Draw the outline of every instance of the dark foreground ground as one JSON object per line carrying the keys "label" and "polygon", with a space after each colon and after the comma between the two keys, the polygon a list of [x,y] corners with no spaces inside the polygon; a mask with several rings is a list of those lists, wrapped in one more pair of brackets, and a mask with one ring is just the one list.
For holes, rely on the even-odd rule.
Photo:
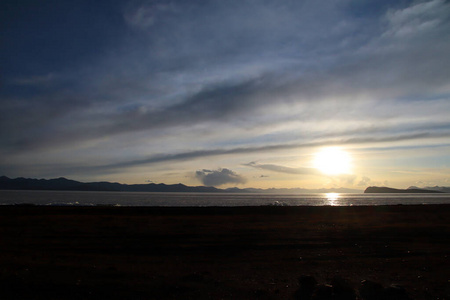
{"label": "dark foreground ground", "polygon": [[229,208],[126,208],[104,207],[0,207],[0,299],[292,299],[299,288],[298,279],[301,274],[313,275],[319,283],[327,283],[337,276],[345,279],[357,291],[361,280],[368,279],[386,286],[397,284],[403,286],[412,299],[450,299],[450,205],[424,206],[344,207],[261,207]]}

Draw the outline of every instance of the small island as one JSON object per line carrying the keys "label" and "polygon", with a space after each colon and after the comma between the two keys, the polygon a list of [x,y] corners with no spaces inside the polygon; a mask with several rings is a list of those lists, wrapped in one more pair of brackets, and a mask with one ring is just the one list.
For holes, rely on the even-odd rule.
{"label": "small island", "polygon": [[398,189],[386,187],[382,187],[372,186],[371,187],[367,187],[364,192],[365,193],[444,193],[441,191],[432,190],[424,189],[413,188],[403,189]]}

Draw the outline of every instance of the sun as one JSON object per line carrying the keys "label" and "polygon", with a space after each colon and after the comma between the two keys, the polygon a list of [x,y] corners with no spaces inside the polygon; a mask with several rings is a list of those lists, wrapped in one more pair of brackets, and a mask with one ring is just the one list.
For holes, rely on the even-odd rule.
{"label": "sun", "polygon": [[349,154],[345,151],[337,147],[327,147],[318,152],[315,156],[314,161],[314,167],[324,174],[329,175],[333,175],[346,174],[350,173],[351,169],[351,158]]}

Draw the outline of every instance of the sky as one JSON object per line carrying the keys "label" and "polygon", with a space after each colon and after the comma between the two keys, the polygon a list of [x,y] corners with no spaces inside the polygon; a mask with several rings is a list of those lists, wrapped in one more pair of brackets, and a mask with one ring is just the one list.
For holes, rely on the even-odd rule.
{"label": "sky", "polygon": [[[62,176],[81,181],[111,181],[125,183],[155,183],[266,188],[321,188],[344,187],[362,190],[371,184],[401,188],[450,185],[450,2],[442,0],[416,1],[335,0],[331,1],[258,0],[126,1],[110,0],[88,1],[45,1],[7,0],[0,3],[0,174],[10,177],[53,178]],[[317,166],[325,162],[333,165],[338,161],[346,163],[338,172],[329,172]],[[320,159],[320,154],[331,149],[342,154]]]}

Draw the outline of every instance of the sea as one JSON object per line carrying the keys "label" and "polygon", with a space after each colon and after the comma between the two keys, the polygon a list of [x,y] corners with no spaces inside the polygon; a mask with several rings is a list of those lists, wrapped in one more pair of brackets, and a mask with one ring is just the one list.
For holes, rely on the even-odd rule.
{"label": "sea", "polygon": [[303,194],[279,194],[257,193],[162,193],[140,192],[124,192],[50,191],[0,190],[0,205],[29,205],[52,206],[142,206],[165,207],[212,207],[216,206],[227,207],[250,206],[368,206],[391,205],[417,205],[450,204],[450,193],[422,194],[401,194],[327,193]]}

